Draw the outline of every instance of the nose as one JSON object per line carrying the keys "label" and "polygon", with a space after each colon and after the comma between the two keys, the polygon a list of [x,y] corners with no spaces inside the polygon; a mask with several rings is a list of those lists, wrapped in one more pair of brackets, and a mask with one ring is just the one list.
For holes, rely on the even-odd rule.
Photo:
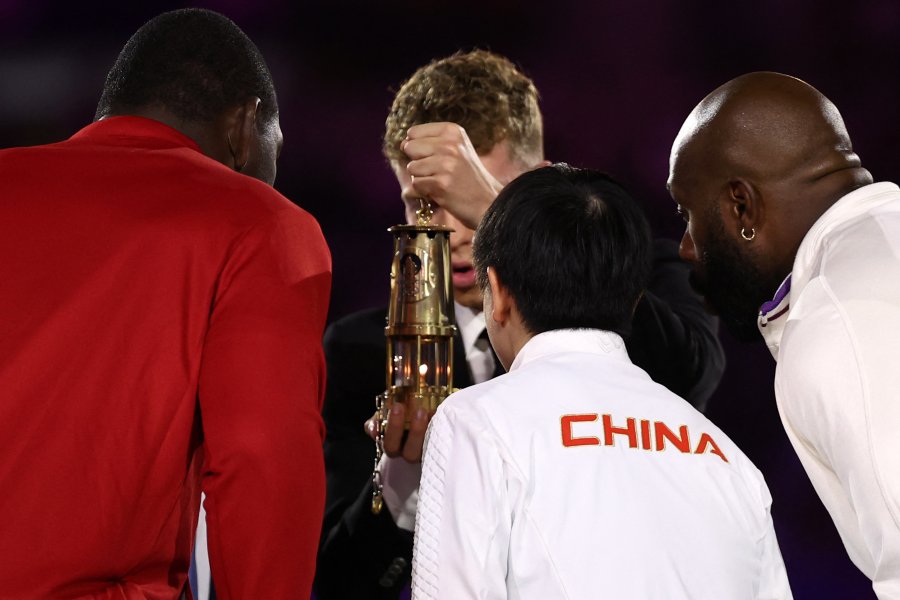
{"label": "nose", "polygon": [[696,248],[688,227],[686,228],[679,245],[679,256],[686,262],[692,263],[697,261]]}

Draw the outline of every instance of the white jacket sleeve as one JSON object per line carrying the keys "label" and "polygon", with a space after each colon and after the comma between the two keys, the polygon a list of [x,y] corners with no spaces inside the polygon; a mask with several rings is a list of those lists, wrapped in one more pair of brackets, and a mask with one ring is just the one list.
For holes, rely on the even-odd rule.
{"label": "white jacket sleeve", "polygon": [[[807,285],[797,305],[802,311],[795,320],[789,322],[784,336],[785,344],[778,366],[781,376],[776,378],[776,395],[782,398],[782,420],[808,474],[837,527],[851,559],[873,582],[873,589],[880,600],[900,599],[900,433],[900,403],[898,399],[900,376],[897,360],[900,345],[896,333],[900,324],[900,309],[877,295],[885,288],[871,283],[873,276],[864,280],[858,276],[851,284],[833,283],[821,276]],[[900,283],[892,283],[891,293],[900,295]],[[852,295],[856,289],[865,291],[865,298]],[[836,279],[841,282],[850,278],[843,276]]]}
{"label": "white jacket sleeve", "polygon": [[416,600],[463,600],[467,599],[496,600],[507,598],[506,571],[511,523],[509,503],[506,493],[503,465],[492,435],[464,414],[455,413],[445,404],[440,408],[430,424],[427,435],[416,525],[413,567],[412,597]]}
{"label": "white jacket sleeve", "polygon": [[771,513],[772,497],[760,473],[761,496],[765,505],[766,524],[764,536],[760,543],[762,547],[762,568],[760,576],[760,585],[757,597],[760,600],[792,600],[792,594],[783,559],[777,540]]}

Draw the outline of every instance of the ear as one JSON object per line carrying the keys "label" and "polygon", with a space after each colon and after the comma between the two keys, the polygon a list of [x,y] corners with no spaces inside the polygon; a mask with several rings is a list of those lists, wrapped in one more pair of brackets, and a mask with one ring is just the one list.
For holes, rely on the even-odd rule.
{"label": "ear", "polygon": [[510,294],[508,289],[498,278],[496,272],[492,267],[487,267],[487,274],[491,297],[491,314],[485,316],[494,320],[498,325],[503,326],[509,322],[512,311],[514,300]]}
{"label": "ear", "polygon": [[233,169],[240,173],[249,161],[254,142],[257,136],[256,132],[258,111],[261,100],[255,96],[242,103],[224,114],[226,139],[231,156]]}
{"label": "ear", "polygon": [[755,231],[760,229],[763,222],[764,208],[761,190],[752,182],[742,178],[736,178],[728,182],[726,192],[726,209],[723,213],[723,218],[727,229],[739,232],[743,230],[750,231]]}

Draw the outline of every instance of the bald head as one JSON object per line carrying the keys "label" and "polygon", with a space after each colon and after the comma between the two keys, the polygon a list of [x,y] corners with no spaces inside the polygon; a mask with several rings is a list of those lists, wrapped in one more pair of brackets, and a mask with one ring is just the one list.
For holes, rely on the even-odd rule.
{"label": "bald head", "polygon": [[723,315],[751,334],[755,333],[755,310],[774,293],[782,279],[790,273],[800,242],[818,218],[843,195],[873,181],[855,153],[842,118],[834,104],[809,84],[790,76],[769,72],[745,74],[719,87],[701,101],[688,117],[674,142],[670,159],[669,189],[688,223],[681,245],[682,257],[695,265],[695,279]]}
{"label": "bald head", "polygon": [[796,78],[774,72],[758,72],[744,75],[728,82],[711,93],[693,110],[680,131],[673,147],[673,161],[680,153],[691,153],[702,159],[706,166],[726,176],[738,175],[748,177],[763,184],[790,181],[800,184],[817,181],[833,173],[860,167],[860,159],[852,152],[852,145],[841,115],[833,103],[810,85]]}

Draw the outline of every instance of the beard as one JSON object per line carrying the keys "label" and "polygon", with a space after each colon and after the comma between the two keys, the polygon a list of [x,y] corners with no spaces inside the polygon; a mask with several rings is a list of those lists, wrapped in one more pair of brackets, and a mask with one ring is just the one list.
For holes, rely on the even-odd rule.
{"label": "beard", "polygon": [[726,237],[721,222],[718,227],[713,229],[700,258],[700,264],[690,273],[690,284],[703,295],[710,306],[715,309],[723,324],[734,337],[741,341],[748,342],[758,341],[762,338],[756,323],[761,305],[771,299],[781,281],[772,282],[770,277],[766,277],[754,263],[747,252],[742,252],[738,244]]}

